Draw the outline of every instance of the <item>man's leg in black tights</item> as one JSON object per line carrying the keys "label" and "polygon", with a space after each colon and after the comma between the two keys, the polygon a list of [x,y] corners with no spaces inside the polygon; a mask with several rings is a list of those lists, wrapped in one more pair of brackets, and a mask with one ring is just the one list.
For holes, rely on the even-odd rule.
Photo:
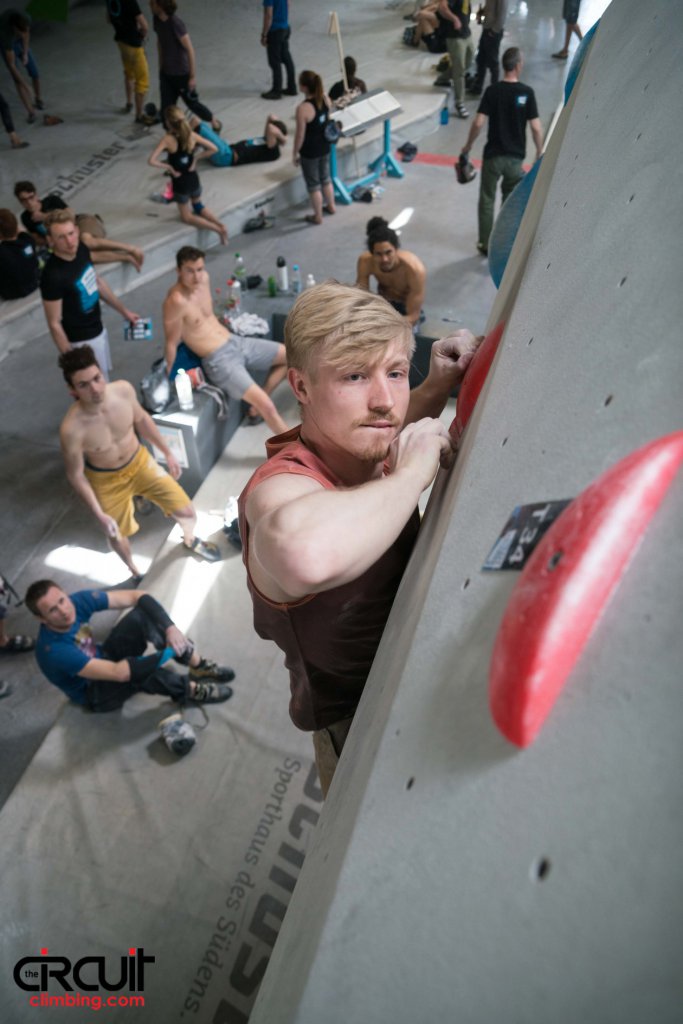
{"label": "man's leg in black tights", "polygon": [[287,82],[287,91],[293,93],[297,93],[297,86],[295,69],[289,48],[289,41],[291,34],[291,30],[287,29],[284,33],[280,56],[281,62],[285,67]]}
{"label": "man's leg in black tights", "polygon": [[267,58],[272,74],[272,84],[271,91],[275,93],[281,94],[282,90],[282,71],[281,67],[282,61],[282,50],[284,30],[277,29],[275,30],[271,29],[268,34],[267,39]]}

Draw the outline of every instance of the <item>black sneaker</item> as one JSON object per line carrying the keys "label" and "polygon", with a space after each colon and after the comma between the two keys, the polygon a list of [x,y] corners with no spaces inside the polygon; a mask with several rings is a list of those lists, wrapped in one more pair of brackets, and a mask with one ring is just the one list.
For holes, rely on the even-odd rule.
{"label": "black sneaker", "polygon": [[261,94],[261,98],[269,100],[278,100],[282,97],[282,93],[271,90],[267,92]]}
{"label": "black sneaker", "polygon": [[225,702],[233,695],[233,691],[231,687],[220,682],[194,682],[194,692],[191,692],[188,698],[192,702],[204,704]]}
{"label": "black sneaker", "polygon": [[296,96],[299,94],[299,90],[296,88],[292,88],[294,89],[288,89],[284,90],[284,95],[291,96]]}
{"label": "black sneaker", "polygon": [[212,681],[220,683],[224,683],[232,681],[235,677],[235,673],[233,669],[227,666],[220,666],[216,663],[205,658],[201,658],[200,664],[194,667],[190,667],[189,676],[192,681]]}

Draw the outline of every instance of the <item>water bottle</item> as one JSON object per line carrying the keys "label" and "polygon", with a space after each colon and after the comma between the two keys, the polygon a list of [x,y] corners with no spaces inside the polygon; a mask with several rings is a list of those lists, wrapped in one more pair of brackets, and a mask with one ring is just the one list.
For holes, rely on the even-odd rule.
{"label": "water bottle", "polygon": [[234,279],[229,282],[228,305],[228,310],[231,317],[235,317],[239,315],[241,311],[241,286],[239,280]]}
{"label": "water bottle", "polygon": [[184,369],[179,369],[175,379],[175,385],[180,409],[185,411],[190,410],[194,407],[192,388],[191,382],[187,374]]}
{"label": "water bottle", "polygon": [[233,275],[235,280],[239,281],[241,285],[246,284],[247,272],[245,262],[239,253],[235,253],[234,273]]}
{"label": "water bottle", "polygon": [[306,280],[306,287],[307,289],[315,286],[316,282],[313,273],[308,273]]}
{"label": "water bottle", "polygon": [[277,258],[276,265],[276,276],[278,291],[283,292],[287,292],[289,287],[288,276],[288,270],[285,258],[281,256]]}
{"label": "water bottle", "polygon": [[298,264],[294,264],[293,267],[292,274],[291,289],[293,294],[298,295],[302,290],[302,285],[301,272]]}

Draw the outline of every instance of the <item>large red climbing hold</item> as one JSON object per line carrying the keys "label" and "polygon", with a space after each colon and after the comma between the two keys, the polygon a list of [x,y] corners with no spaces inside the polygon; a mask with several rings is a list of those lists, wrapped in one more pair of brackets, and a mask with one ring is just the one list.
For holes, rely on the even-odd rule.
{"label": "large red climbing hold", "polygon": [[457,441],[462,434],[474,408],[487,376],[503,334],[505,322],[501,321],[489,333],[480,345],[466,371],[461,384],[456,403],[456,415],[449,429],[451,436]]}
{"label": "large red climbing hold", "polygon": [[683,461],[683,431],[656,440],[628,455],[588,486],[555,521],[529,559],[511,595],[494,644],[490,673],[490,705],[493,718],[506,739],[523,748],[534,740],[556,700],[649,523]]}

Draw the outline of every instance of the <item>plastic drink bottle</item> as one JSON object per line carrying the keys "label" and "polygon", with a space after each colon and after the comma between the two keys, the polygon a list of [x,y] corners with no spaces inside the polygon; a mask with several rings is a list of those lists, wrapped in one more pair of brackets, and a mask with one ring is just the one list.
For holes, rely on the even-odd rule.
{"label": "plastic drink bottle", "polygon": [[241,286],[239,281],[234,279],[229,282],[228,305],[228,310],[231,316],[238,316],[241,311]]}
{"label": "plastic drink bottle", "polygon": [[292,271],[291,289],[293,294],[298,295],[302,290],[302,285],[301,272],[298,264],[294,264]]}
{"label": "plastic drink bottle", "polygon": [[246,283],[247,273],[245,262],[239,253],[235,253],[234,275],[233,273],[234,279],[238,281],[242,284]]}
{"label": "plastic drink bottle", "polygon": [[311,287],[315,286],[316,282],[313,273],[308,273],[306,280],[306,287],[307,289]]}
{"label": "plastic drink bottle", "polygon": [[187,374],[184,369],[180,369],[177,374],[175,380],[175,384],[179,405],[181,410],[191,410],[194,406],[192,388],[191,382]]}
{"label": "plastic drink bottle", "polygon": [[281,256],[277,258],[276,267],[276,272],[277,286],[279,291],[284,292],[288,291],[289,286],[288,275],[288,270],[285,258]]}

